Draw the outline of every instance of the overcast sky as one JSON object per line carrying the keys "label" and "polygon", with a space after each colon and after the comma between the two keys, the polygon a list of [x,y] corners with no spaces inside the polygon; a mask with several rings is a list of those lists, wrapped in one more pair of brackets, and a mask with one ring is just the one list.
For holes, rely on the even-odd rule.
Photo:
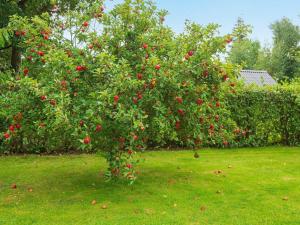
{"label": "overcast sky", "polygon": [[[155,0],[159,8],[168,10],[169,14],[166,19],[166,23],[170,26],[177,32],[183,31],[184,25],[184,21],[187,19],[194,21],[201,24],[207,24],[212,22],[220,24],[222,26],[220,30],[221,34],[230,33],[238,17],[242,17],[246,23],[253,25],[253,31],[252,38],[260,41],[263,43],[272,43],[272,33],[269,27],[271,23],[284,17],[290,18],[295,24],[300,25],[300,0]],[[106,3],[111,6],[111,2],[119,3],[123,0],[110,0]]]}

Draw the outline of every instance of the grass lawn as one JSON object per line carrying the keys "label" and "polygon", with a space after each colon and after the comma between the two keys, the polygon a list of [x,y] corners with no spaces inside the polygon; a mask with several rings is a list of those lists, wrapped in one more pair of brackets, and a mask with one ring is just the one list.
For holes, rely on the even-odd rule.
{"label": "grass lawn", "polygon": [[[105,225],[186,225],[207,225],[300,225],[300,148],[275,147],[271,148],[242,149],[238,150],[210,150],[200,151],[200,159],[194,159],[192,151],[163,152],[149,152],[141,155],[146,161],[140,164],[141,175],[133,186],[114,183],[105,183],[103,177],[106,166],[105,159],[95,155],[39,156],[20,156],[0,157],[0,225],[28,225],[32,224],[45,225]],[[11,189],[11,183],[17,183],[17,189]],[[92,200],[98,202],[93,205]]]}

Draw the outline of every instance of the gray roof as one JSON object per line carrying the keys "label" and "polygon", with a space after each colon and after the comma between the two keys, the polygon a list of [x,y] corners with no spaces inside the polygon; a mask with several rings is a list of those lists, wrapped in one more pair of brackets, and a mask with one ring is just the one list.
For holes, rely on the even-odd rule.
{"label": "gray roof", "polygon": [[249,70],[241,70],[240,75],[240,79],[242,79],[244,80],[246,84],[257,84],[258,86],[271,85],[277,84],[276,83],[276,82],[270,75],[267,71]]}

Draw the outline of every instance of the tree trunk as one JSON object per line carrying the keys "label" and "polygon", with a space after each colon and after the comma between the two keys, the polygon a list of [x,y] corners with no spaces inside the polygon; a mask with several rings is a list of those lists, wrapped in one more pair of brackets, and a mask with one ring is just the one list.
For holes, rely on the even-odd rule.
{"label": "tree trunk", "polygon": [[15,72],[16,73],[20,72],[19,71],[19,69],[21,61],[21,55],[20,48],[16,45],[18,44],[16,40],[14,40],[12,44],[12,48],[11,61],[11,65]]}
{"label": "tree trunk", "polygon": [[[21,62],[21,50],[18,46],[18,38],[14,36],[13,35],[12,41],[12,45],[11,62],[11,66],[14,70],[16,74],[20,71],[19,70]],[[27,1],[28,0],[21,0],[18,2],[18,6],[20,10],[20,15],[24,16],[23,14],[25,9],[25,5]]]}

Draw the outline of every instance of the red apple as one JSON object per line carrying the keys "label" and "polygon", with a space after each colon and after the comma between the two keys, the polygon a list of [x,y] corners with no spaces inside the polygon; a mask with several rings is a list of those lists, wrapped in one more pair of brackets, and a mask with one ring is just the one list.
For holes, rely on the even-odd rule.
{"label": "red apple", "polygon": [[119,97],[120,96],[116,95],[114,97],[114,101],[116,104],[119,100]]}
{"label": "red apple", "polygon": [[133,97],[133,101],[135,105],[136,104],[138,103],[138,99],[135,97]]}
{"label": "red apple", "polygon": [[148,44],[143,44],[143,48],[146,49],[148,48]]}
{"label": "red apple", "polygon": [[184,103],[183,102],[183,99],[180,97],[176,97],[177,102],[180,104]]}
{"label": "red apple", "polygon": [[50,103],[53,107],[54,106],[56,105],[56,100],[52,99],[51,98]]}
{"label": "red apple", "polygon": [[15,127],[14,125],[10,125],[9,128],[9,129],[12,133],[13,131],[14,133]]}
{"label": "red apple", "polygon": [[82,24],[84,27],[88,27],[89,25],[90,24],[86,21]]}
{"label": "red apple", "polygon": [[44,52],[42,51],[38,51],[37,54],[42,57],[43,55],[44,57]]}
{"label": "red apple", "polygon": [[134,135],[133,138],[136,142],[139,138],[137,135]]}
{"label": "red apple", "polygon": [[79,124],[82,128],[84,125],[84,121],[82,119],[79,123]]}
{"label": "red apple", "polygon": [[159,64],[155,66],[156,71],[157,70],[160,70],[161,66]]}
{"label": "red apple", "polygon": [[47,98],[47,96],[43,95],[39,98],[43,101],[45,101]]}
{"label": "red apple", "polygon": [[204,78],[207,78],[209,74],[208,70],[204,70],[202,75],[203,75]]}
{"label": "red apple", "polygon": [[62,80],[61,82],[61,86],[64,87],[68,86],[67,85],[67,81],[66,80]]}
{"label": "red apple", "polygon": [[6,139],[9,139],[10,138],[10,134],[8,133],[4,133],[3,137]]}
{"label": "red apple", "polygon": [[130,169],[132,168],[132,165],[131,164],[127,164],[126,167]]}
{"label": "red apple", "polygon": [[29,72],[29,69],[28,68],[24,68],[23,72],[25,76],[27,76]]}
{"label": "red apple", "polygon": [[196,102],[197,104],[198,105],[202,105],[204,101],[202,99],[198,98]]}
{"label": "red apple", "polygon": [[86,145],[91,143],[91,138],[88,136],[84,138],[84,144],[86,144]]}
{"label": "red apple", "polygon": [[142,80],[143,76],[141,73],[138,73],[137,75],[137,79],[140,80]]}
{"label": "red apple", "polygon": [[96,132],[100,132],[102,129],[102,127],[99,123],[96,127]]}
{"label": "red apple", "polygon": [[128,154],[130,155],[134,153],[133,152],[132,150],[128,150]]}
{"label": "red apple", "polygon": [[178,114],[182,116],[185,114],[184,110],[182,109],[178,109]]}
{"label": "red apple", "polygon": [[80,71],[85,71],[87,69],[86,66],[77,66],[76,69],[77,71],[82,72]]}

